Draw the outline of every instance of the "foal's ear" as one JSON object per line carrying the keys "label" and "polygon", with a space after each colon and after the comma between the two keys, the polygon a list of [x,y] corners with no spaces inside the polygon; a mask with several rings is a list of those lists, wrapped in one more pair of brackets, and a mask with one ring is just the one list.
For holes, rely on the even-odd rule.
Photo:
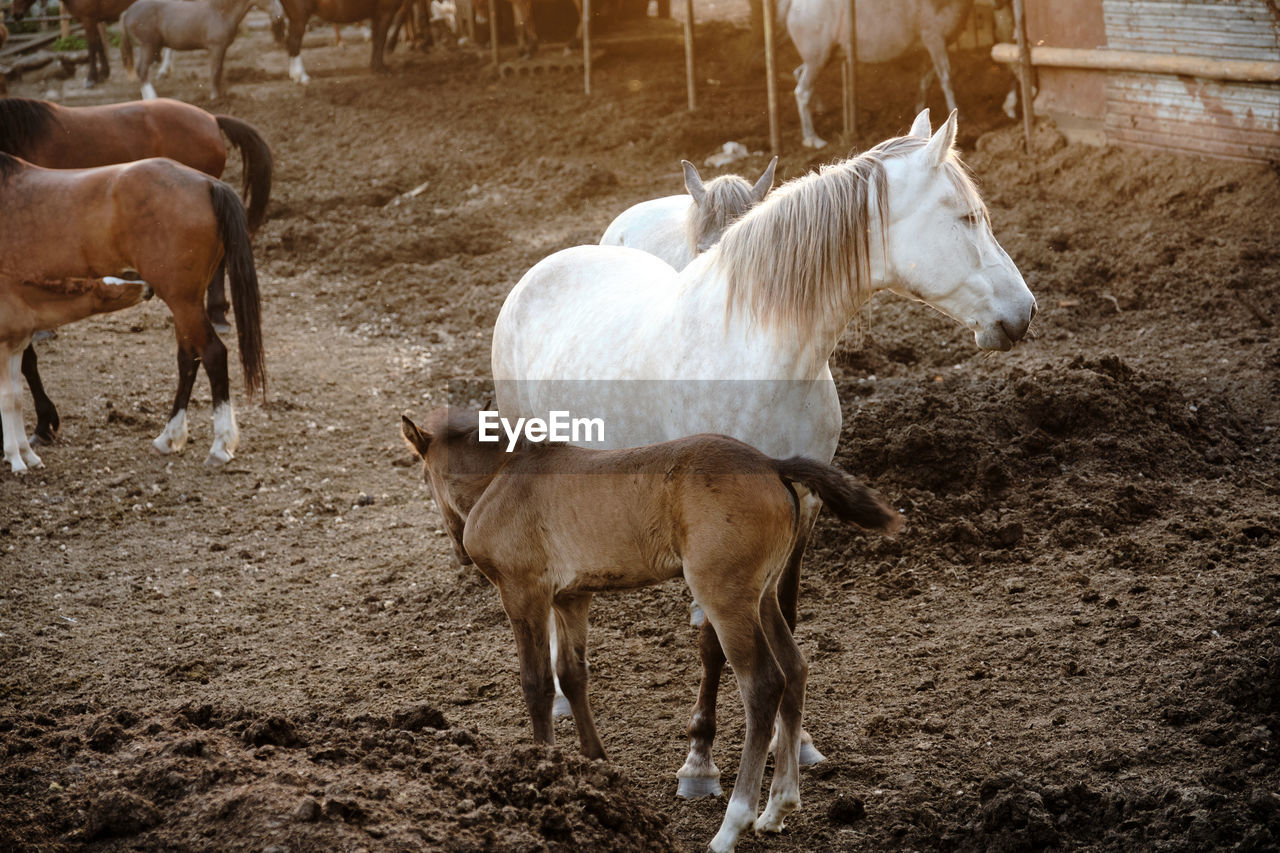
{"label": "foal's ear", "polygon": [[926,147],[926,159],[935,167],[940,166],[952,149],[955,143],[957,126],[957,111],[953,110],[946,121],[932,137]]}
{"label": "foal's ear", "polygon": [[703,183],[694,165],[690,162],[682,159],[681,163],[684,174],[684,181],[686,189],[697,204],[701,205],[705,199],[706,193]]}
{"label": "foal's ear", "polygon": [[912,124],[909,134],[911,136],[927,139],[931,136],[930,113],[929,109],[925,108],[917,115]]}
{"label": "foal's ear", "polygon": [[753,187],[751,191],[751,195],[755,202],[758,203],[763,200],[772,187],[774,182],[776,166],[778,162],[778,157],[776,154],[768,165],[760,178]]}
{"label": "foal's ear", "polygon": [[410,448],[418,457],[425,458],[431,439],[430,435],[422,431],[408,416],[402,415],[401,433]]}

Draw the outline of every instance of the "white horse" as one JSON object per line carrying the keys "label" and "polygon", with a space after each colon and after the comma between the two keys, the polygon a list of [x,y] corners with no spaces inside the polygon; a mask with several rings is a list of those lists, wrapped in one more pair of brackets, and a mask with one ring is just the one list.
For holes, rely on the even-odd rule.
{"label": "white horse", "polygon": [[[876,291],[887,290],[931,305],[973,331],[978,348],[1007,351],[1026,333],[1037,306],[1018,269],[993,236],[984,204],[954,151],[956,113],[930,138],[927,110],[916,118],[909,136],[891,139],[863,154],[787,183],[728,228],[720,242],[679,273],[648,253],[620,247],[581,246],[557,252],[532,267],[509,294],[495,324],[492,360],[498,406],[503,417],[546,417],[552,409],[605,420],[605,447],[639,446],[703,432],[727,433],[779,458],[800,455],[830,462],[841,432],[841,409],[828,361],[842,332]],[[702,686],[690,725],[690,754],[678,775],[682,797],[719,793],[719,771],[710,757],[715,728],[715,695],[725,659],[709,625],[703,625]],[[799,539],[778,592],[783,611],[794,626],[800,559],[820,503],[806,493]],[[734,789],[722,826],[721,849],[729,849],[755,816],[758,792]],[[779,831],[785,814],[799,805],[799,793],[776,778],[758,830]]]}
{"label": "white horse", "polygon": [[[939,78],[949,111],[957,109],[951,82],[947,45],[958,33],[969,15],[974,0],[857,0],[857,60],[861,63],[882,63],[922,48],[928,52],[932,66],[921,79],[917,110],[922,110],[934,74]],[[794,91],[801,122],[803,146],[822,148],[827,143],[816,134],[809,107],[816,78],[832,56],[834,47],[839,44],[847,56],[849,52],[849,0],[779,0],[777,16],[784,24],[804,63],[795,72],[797,83]]]}
{"label": "white horse", "polygon": [[678,271],[683,270],[693,258],[718,242],[726,227],[763,199],[772,187],[778,159],[775,155],[754,186],[738,175],[725,175],[713,179],[704,185],[694,164],[681,160],[687,193],[654,199],[639,203],[629,208],[612,221],[601,238],[600,245],[624,246],[642,250],[661,258]]}

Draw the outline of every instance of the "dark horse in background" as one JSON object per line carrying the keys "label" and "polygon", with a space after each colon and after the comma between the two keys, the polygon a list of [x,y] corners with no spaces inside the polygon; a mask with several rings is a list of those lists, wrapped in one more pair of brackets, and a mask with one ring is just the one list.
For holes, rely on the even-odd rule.
{"label": "dark horse in background", "polygon": [[[84,29],[88,51],[89,63],[87,85],[92,86],[101,81],[108,79],[110,72],[106,50],[103,41],[103,24],[115,21],[135,0],[62,0],[62,5],[69,15],[81,23]],[[33,0],[13,0],[12,13],[15,19],[20,19],[33,6]]]}
{"label": "dark horse in background", "polygon": [[[289,59],[289,77],[304,85],[310,79],[305,71],[300,54],[302,41],[308,20],[313,15],[331,24],[347,24],[371,20],[372,39],[371,69],[378,74],[386,70],[384,54],[395,46],[393,41],[389,44],[388,36],[393,19],[407,4],[406,0],[281,0],[287,22],[287,34],[283,35]],[[283,24],[278,22],[272,24],[277,39],[281,38]]]}
{"label": "dark horse in background", "polygon": [[[249,234],[254,234],[263,222],[271,188],[273,161],[270,149],[257,130],[245,122],[227,115],[215,115],[179,101],[163,99],[84,107],[67,107],[48,102],[17,98],[0,98],[0,152],[11,154],[36,165],[60,169],[87,168],[129,162],[150,157],[166,157],[211,176],[220,178],[225,168],[228,151],[223,136],[239,150],[243,164],[243,189]],[[60,424],[56,408],[45,392],[38,373],[35,350],[29,345],[22,355],[22,373],[31,389],[38,420],[33,439],[36,443],[54,441]],[[217,330],[227,332],[224,270],[220,265],[208,289],[208,313]]]}

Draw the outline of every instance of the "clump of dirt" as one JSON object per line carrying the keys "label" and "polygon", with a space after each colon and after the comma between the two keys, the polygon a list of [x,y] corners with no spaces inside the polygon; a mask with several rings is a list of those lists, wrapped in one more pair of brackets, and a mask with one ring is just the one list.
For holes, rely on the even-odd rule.
{"label": "clump of dirt", "polygon": [[136,850],[195,850],[328,849],[367,846],[401,850],[476,850],[564,851],[580,849],[659,851],[679,849],[662,816],[638,801],[615,766],[536,746],[498,749],[471,730],[451,726],[437,707],[419,704],[402,708],[387,716],[294,719],[217,706],[187,704],[168,716],[143,717],[129,710],[75,706],[0,718],[0,848],[66,850],[109,841]]}

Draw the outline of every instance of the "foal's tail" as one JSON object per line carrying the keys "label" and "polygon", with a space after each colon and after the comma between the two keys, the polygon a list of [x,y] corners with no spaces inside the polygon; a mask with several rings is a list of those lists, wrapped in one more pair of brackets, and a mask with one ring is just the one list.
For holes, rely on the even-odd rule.
{"label": "foal's tail", "polygon": [[855,524],[866,529],[892,535],[902,528],[903,518],[874,491],[851,476],[834,467],[803,456],[798,456],[785,460],[773,460],[774,468],[783,480],[800,484],[817,494],[841,521]]}
{"label": "foal's tail", "polygon": [[265,400],[266,378],[260,319],[260,294],[243,203],[230,187],[221,181],[210,180],[211,199],[225,256],[224,261],[230,282],[232,302],[235,316],[246,394],[250,399],[259,391]]}
{"label": "foal's tail", "polygon": [[243,164],[243,188],[242,193],[247,210],[247,225],[250,236],[255,235],[264,220],[272,182],[273,159],[270,148],[256,129],[248,123],[227,115],[215,115],[217,123],[230,142],[239,149]]}
{"label": "foal's tail", "polygon": [[135,69],[134,49],[132,40],[130,36],[127,21],[122,17],[120,28],[120,52],[122,65],[130,80],[137,80],[137,75]]}

